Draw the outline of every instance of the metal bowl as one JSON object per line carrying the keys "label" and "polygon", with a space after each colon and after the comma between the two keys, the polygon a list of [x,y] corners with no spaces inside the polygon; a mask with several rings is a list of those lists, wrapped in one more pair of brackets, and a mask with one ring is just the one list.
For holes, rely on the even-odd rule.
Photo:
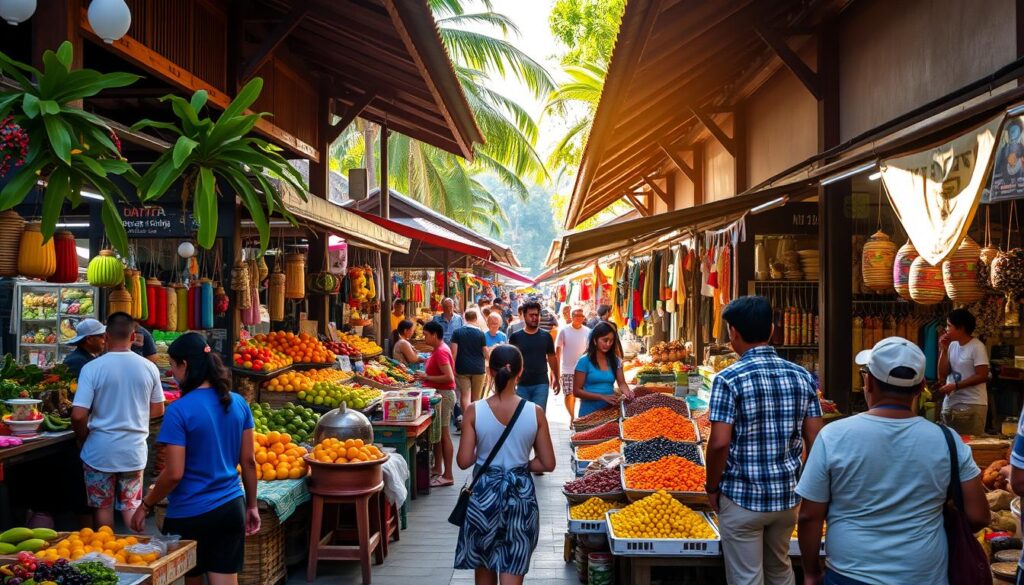
{"label": "metal bowl", "polygon": [[324,414],[317,423],[314,433],[314,444],[318,444],[328,438],[335,438],[342,441],[349,439],[360,439],[367,444],[372,444],[374,436],[372,424],[364,414],[354,409],[349,409],[343,402],[341,406]]}

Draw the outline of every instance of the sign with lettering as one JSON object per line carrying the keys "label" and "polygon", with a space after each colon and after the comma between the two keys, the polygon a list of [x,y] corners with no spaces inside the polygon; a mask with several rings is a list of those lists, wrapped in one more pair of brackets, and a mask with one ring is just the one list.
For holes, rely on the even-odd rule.
{"label": "sign with lettering", "polygon": [[123,224],[129,237],[163,236],[180,237],[186,237],[198,230],[198,223],[189,209],[185,209],[180,205],[151,205],[120,203],[119,206]]}

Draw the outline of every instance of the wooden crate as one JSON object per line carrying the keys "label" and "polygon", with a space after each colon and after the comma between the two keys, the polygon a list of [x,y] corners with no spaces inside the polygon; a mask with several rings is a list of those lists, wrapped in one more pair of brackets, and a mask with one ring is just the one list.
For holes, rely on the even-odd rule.
{"label": "wooden crate", "polygon": [[[145,574],[149,576],[149,584],[154,585],[169,585],[184,577],[187,572],[196,566],[197,558],[197,545],[195,541],[181,540],[177,549],[168,552],[165,556],[145,566],[116,565],[115,570],[124,573]],[[139,536],[140,541],[147,540]]]}
{"label": "wooden crate", "polygon": [[298,392],[294,391],[270,391],[266,389],[262,389],[260,395],[261,402],[269,404],[272,408],[277,409],[284,407],[288,403],[299,404],[298,396]]}
{"label": "wooden crate", "polygon": [[985,469],[988,465],[997,460],[1005,459],[1012,442],[1008,440],[991,437],[973,437],[967,444],[971,449],[973,458],[975,462],[981,469]]}

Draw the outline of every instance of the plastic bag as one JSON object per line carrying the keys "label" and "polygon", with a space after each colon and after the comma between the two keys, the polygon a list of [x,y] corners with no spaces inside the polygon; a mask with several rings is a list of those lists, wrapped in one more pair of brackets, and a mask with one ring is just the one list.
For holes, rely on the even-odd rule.
{"label": "plastic bag", "polygon": [[382,465],[382,470],[384,477],[384,486],[383,490],[388,500],[398,505],[399,507],[403,505],[408,496],[408,491],[406,487],[406,483],[410,476],[410,473],[408,465],[404,458],[398,455],[394,449],[384,449],[390,456],[386,462]]}
{"label": "plastic bag", "polygon": [[88,562],[98,562],[111,569],[114,569],[116,565],[116,560],[112,557],[102,553],[94,552],[90,552],[69,563],[72,565]]}

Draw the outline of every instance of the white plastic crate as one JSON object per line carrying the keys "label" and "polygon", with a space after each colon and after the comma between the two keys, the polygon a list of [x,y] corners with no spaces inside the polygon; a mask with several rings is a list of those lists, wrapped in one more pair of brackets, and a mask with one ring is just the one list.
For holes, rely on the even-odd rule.
{"label": "white plastic crate", "polygon": [[611,520],[611,512],[606,513],[607,530],[612,554],[626,556],[666,556],[689,557],[712,557],[721,555],[721,545],[720,534],[717,527],[710,519],[707,514],[701,514],[714,531],[716,538],[712,540],[682,539],[637,539],[619,538],[615,536]]}
{"label": "white plastic crate", "polygon": [[573,520],[570,515],[570,506],[567,502],[567,514],[568,532],[579,534],[603,534],[607,532],[605,520]]}
{"label": "white plastic crate", "polygon": [[[801,553],[798,540],[796,539],[791,539],[789,546],[789,556],[801,556]],[[823,557],[827,556],[826,551],[826,545],[825,540],[822,540],[819,547],[819,556]]]}

